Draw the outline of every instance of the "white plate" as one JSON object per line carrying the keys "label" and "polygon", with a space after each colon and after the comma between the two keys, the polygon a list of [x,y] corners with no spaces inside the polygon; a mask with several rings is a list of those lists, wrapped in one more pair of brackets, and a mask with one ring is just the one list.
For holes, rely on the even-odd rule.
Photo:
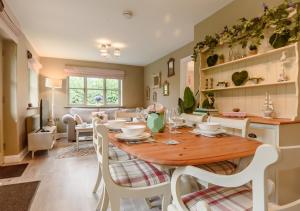
{"label": "white plate", "polygon": [[226,133],[227,132],[223,129],[219,129],[215,131],[206,131],[198,129],[194,129],[192,132],[192,133],[197,134],[199,134],[210,137],[214,137],[220,134]]}
{"label": "white plate", "polygon": [[126,135],[123,133],[119,133],[114,136],[118,139],[127,141],[134,140],[134,141],[147,139],[151,137],[151,134],[146,132],[144,132],[144,133],[138,136],[130,136]]}
{"label": "white plate", "polygon": [[110,130],[121,130],[121,127],[114,127],[109,124],[110,123],[105,123],[104,125]]}

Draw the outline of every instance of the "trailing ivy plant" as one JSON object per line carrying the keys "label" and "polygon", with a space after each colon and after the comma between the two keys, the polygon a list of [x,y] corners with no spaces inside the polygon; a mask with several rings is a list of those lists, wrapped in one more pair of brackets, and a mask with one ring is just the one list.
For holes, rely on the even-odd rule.
{"label": "trailing ivy plant", "polygon": [[274,47],[278,43],[273,43],[282,40],[287,42],[282,45],[298,41],[300,37],[299,33],[300,31],[300,21],[299,6],[300,0],[296,0],[292,1],[286,0],[281,4],[274,8],[270,8],[265,4],[263,4],[263,8],[264,12],[262,16],[253,18],[251,19],[241,18],[237,24],[230,27],[226,26],[222,32],[213,36],[207,35],[204,40],[197,43],[194,48],[193,58],[196,62],[199,53],[208,50],[212,53],[218,45],[222,45],[226,44],[230,47],[236,44],[240,44],[244,49],[248,44],[257,46],[261,45],[261,41],[265,38],[265,29],[272,29],[274,35],[272,40],[270,40],[270,44]]}

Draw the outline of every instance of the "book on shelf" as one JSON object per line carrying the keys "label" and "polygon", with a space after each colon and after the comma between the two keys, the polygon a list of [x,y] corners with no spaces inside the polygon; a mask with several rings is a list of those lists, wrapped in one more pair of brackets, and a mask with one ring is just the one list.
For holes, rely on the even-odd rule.
{"label": "book on shelf", "polygon": [[217,115],[219,114],[218,109],[209,109],[201,108],[197,108],[193,113],[193,114],[198,115]]}

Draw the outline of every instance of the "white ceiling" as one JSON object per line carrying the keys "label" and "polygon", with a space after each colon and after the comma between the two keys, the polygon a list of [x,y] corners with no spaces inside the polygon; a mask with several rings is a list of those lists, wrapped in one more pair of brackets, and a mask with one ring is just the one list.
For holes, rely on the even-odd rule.
{"label": "white ceiling", "polygon": [[[194,36],[194,25],[212,14],[233,0],[50,0],[6,0],[7,3],[19,22],[23,31],[38,52],[40,56],[95,61],[111,62],[115,63],[137,65],[146,65],[152,62],[192,41]],[[121,58],[102,58],[97,48],[97,41],[107,39],[123,45]],[[133,18],[129,20],[122,17],[122,12],[127,9],[132,10],[134,14]]]}

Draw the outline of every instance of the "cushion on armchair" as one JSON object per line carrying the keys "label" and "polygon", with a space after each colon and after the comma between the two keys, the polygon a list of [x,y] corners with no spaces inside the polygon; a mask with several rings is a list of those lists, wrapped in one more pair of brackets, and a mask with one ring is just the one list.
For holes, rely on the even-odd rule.
{"label": "cushion on armchair", "polygon": [[71,122],[75,121],[73,116],[70,114],[66,114],[62,117],[62,122],[65,124],[69,124],[67,123]]}
{"label": "cushion on armchair", "polygon": [[81,117],[77,114],[75,114],[74,117],[74,119],[77,125],[79,125],[83,123],[83,121]]}

